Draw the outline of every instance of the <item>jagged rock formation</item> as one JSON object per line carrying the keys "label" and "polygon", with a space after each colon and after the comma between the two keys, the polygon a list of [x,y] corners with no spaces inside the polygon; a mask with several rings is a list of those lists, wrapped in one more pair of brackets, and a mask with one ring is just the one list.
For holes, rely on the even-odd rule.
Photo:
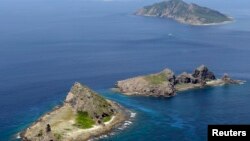
{"label": "jagged rock formation", "polygon": [[177,83],[179,84],[184,83],[191,83],[195,84],[198,83],[198,79],[196,79],[193,75],[186,73],[188,72],[183,72],[183,73],[178,76],[177,75],[176,82]]}
{"label": "jagged rock formation", "polygon": [[178,76],[177,75],[176,83],[179,84],[188,83],[197,84],[199,83],[204,85],[208,81],[215,80],[216,78],[213,72],[209,71],[207,67],[205,65],[201,65],[201,66],[195,69],[193,73],[194,74],[189,74],[186,72],[183,73]]}
{"label": "jagged rock formation", "polygon": [[[98,136],[111,130],[118,125],[128,119],[128,111],[126,110],[118,104],[109,100],[105,99],[89,88],[79,83],[75,83],[68,94],[65,101],[63,105],[56,108],[52,111],[46,114],[40,118],[34,123],[24,131],[20,134],[22,141],[68,141],[79,140],[84,141],[94,137]],[[93,128],[90,130],[85,130],[88,128]]]}
{"label": "jagged rock formation", "polygon": [[213,72],[209,71],[207,67],[204,65],[202,65],[196,69],[195,70],[193,74],[191,75],[199,81],[206,81],[215,80],[216,78]]}
{"label": "jagged rock formation", "polygon": [[156,96],[162,96],[166,97],[175,95],[177,91],[183,91],[188,89],[205,87],[206,86],[214,86],[226,84],[238,84],[242,81],[237,80],[233,80],[227,75],[226,75],[221,79],[216,79],[214,73],[209,70],[205,65],[202,65],[197,68],[196,68],[192,74],[190,73],[185,72],[181,74],[176,77],[175,76],[174,72],[169,69],[165,69],[165,70],[159,73],[143,76],[136,77],[120,81],[117,82],[116,86],[118,90],[122,93],[129,95],[135,95]]}
{"label": "jagged rock formation", "polygon": [[222,23],[228,21],[232,21],[232,19],[225,15],[217,11],[204,7],[202,7],[198,5],[193,3],[189,4],[181,0],[168,0],[170,1],[165,1],[148,6],[146,6],[140,9],[135,13],[136,15],[145,16],[152,16],[164,18],[170,18],[175,20],[179,22],[194,25],[198,25],[215,24]]}

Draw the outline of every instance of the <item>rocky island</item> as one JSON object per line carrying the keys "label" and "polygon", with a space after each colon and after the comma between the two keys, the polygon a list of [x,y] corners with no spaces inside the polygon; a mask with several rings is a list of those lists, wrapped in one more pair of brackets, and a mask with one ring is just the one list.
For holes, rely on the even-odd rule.
{"label": "rocky island", "polygon": [[174,72],[169,69],[166,69],[160,72],[159,73],[136,77],[120,81],[117,82],[115,90],[127,95],[134,95],[153,96],[160,97],[158,96],[168,97],[176,95],[176,92],[184,91],[190,89],[199,88],[203,88],[209,86],[216,86],[228,84],[239,84],[243,82],[244,81],[236,80],[231,79],[226,73],[222,78],[218,79],[217,79],[213,72],[212,72],[204,65],[202,65],[195,69],[193,73],[190,73],[184,72],[176,77],[174,73]]}
{"label": "rocky island", "polygon": [[43,116],[24,131],[20,134],[22,141],[84,141],[90,139],[90,138],[99,136],[109,131],[118,126],[128,118],[128,113],[130,113],[118,104],[112,101],[105,99],[87,87],[79,83],[75,83],[68,94],[62,106],[56,108],[52,111],[48,113]]}
{"label": "rocky island", "polygon": [[232,18],[231,18],[226,15],[214,10],[194,4],[193,3],[189,4],[181,0],[168,0],[170,1],[165,1],[148,6],[146,6],[136,11],[135,15],[146,16],[150,16],[164,18],[168,18],[173,19],[181,23],[183,23],[193,25],[213,25],[217,24],[226,23],[232,21]]}

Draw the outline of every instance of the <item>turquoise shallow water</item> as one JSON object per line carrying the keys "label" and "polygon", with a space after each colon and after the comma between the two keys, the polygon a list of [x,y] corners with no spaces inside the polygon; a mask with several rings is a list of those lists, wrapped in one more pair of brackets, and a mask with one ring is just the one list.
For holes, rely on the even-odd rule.
{"label": "turquoise shallow water", "polygon": [[16,1],[2,0],[0,6],[0,16],[1,20],[0,29],[0,134],[0,140],[14,140],[15,134],[29,125],[40,116],[62,102],[73,83],[78,80],[94,89],[104,96],[120,103],[137,114],[131,126],[125,130],[119,131],[114,135],[101,140],[163,140],[174,141],[178,140],[197,141],[206,140],[206,128],[207,124],[223,123],[227,124],[238,123],[250,124],[249,101],[250,88],[248,82],[244,85],[209,88],[184,92],[173,98],[130,97],[113,93],[109,90],[117,80],[139,75],[157,72],[167,67],[173,69],[177,74],[184,71],[190,72],[200,64],[205,64],[220,77],[225,71],[237,79],[250,80],[250,73],[249,58],[250,28],[249,1],[243,0],[239,3],[231,0],[211,1],[205,1],[204,5],[221,10],[235,18],[235,23],[221,26],[203,26],[197,27],[179,24],[169,20],[132,16],[133,11],[142,6],[153,2],[156,0],[134,1],[115,1],[111,2],[80,0],[71,1],[67,0],[30,0]]}

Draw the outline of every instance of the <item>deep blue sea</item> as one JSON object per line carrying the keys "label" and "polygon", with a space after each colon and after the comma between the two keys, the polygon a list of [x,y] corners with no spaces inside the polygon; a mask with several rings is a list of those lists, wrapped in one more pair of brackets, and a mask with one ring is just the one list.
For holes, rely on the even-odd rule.
{"label": "deep blue sea", "polygon": [[215,26],[192,26],[180,24],[170,20],[155,18],[134,16],[133,13],[136,9],[160,0],[44,0],[1,0],[0,5],[0,129],[0,141],[15,140],[15,134],[24,129],[43,114],[49,111],[55,106],[62,103],[68,91],[75,81],[85,84],[97,91],[104,96],[118,102],[125,107],[136,113],[136,117],[130,127],[102,140],[123,141],[206,141],[207,124],[250,124],[250,83],[248,82],[243,85],[227,86],[208,88],[183,92],[172,98],[131,97],[111,92],[109,88],[113,87],[117,80],[144,74],[158,72],[168,67],[178,73],[185,71],[192,72],[194,68],[202,64],[206,65],[220,77],[226,72],[236,79],[250,80],[250,2],[246,0],[237,1],[233,0],[188,0],[208,7],[217,9],[233,17],[235,21],[231,24]]}

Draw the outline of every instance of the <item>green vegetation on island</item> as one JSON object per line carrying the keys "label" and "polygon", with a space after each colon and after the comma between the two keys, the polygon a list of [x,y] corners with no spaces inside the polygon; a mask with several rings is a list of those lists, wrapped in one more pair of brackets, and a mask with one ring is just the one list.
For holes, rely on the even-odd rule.
{"label": "green vegetation on island", "polygon": [[170,18],[182,23],[194,25],[209,25],[222,23],[230,21],[232,21],[232,18],[228,17],[227,15],[223,14],[218,11],[210,9],[206,7],[203,7],[193,3],[189,4],[185,2],[182,0],[168,0],[170,1],[165,1],[153,4],[154,5],[146,6],[140,9],[135,13],[136,15],[147,16],[151,16],[165,18]]}
{"label": "green vegetation on island", "polygon": [[103,122],[107,122],[111,120],[112,117],[111,116],[107,116],[103,118]]}
{"label": "green vegetation on island", "polygon": [[166,82],[167,78],[167,74],[163,72],[158,73],[160,74],[154,74],[146,76],[145,77],[146,80],[148,81],[153,85],[158,85],[163,83]]}
{"label": "green vegetation on island", "polygon": [[87,112],[81,112],[81,111],[77,113],[76,120],[76,126],[78,126],[80,128],[85,129],[93,127],[93,126],[95,123],[95,121],[89,116]]}

